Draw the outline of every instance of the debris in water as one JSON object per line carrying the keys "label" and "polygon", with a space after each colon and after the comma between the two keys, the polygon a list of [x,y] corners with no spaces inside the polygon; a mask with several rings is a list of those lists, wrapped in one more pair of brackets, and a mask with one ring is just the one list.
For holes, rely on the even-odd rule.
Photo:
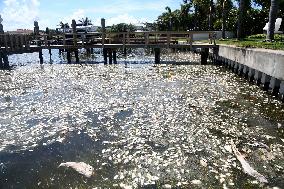
{"label": "debris in water", "polygon": [[65,162],[67,163],[62,163],[58,166],[61,167],[68,167],[72,168],[78,172],[79,173],[89,178],[93,175],[94,171],[94,168],[91,166],[83,162]]}
{"label": "debris in water", "polygon": [[191,183],[195,185],[199,185],[203,183],[199,180],[192,180]]}
{"label": "debris in water", "polygon": [[236,146],[233,142],[232,140],[231,143],[232,149],[235,155],[240,162],[245,173],[246,173],[255,178],[259,181],[263,183],[268,183],[267,179],[262,175],[259,173],[249,165],[249,163],[245,160],[243,156],[238,150],[236,147]]}

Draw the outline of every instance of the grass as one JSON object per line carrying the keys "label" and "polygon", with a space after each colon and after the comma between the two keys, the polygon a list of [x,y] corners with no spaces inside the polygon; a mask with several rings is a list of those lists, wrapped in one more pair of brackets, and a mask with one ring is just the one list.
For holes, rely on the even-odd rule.
{"label": "grass", "polygon": [[258,35],[253,35],[241,40],[233,39],[221,39],[216,41],[216,44],[221,44],[234,45],[238,47],[253,48],[261,48],[279,50],[284,50],[284,35],[278,35],[280,34],[275,35],[275,39],[273,42],[269,42],[265,41],[266,37],[266,35],[262,34],[256,34]]}

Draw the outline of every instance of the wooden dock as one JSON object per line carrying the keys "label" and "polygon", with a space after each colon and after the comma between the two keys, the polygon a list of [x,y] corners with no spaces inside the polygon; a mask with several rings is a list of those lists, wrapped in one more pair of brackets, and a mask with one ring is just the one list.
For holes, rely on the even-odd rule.
{"label": "wooden dock", "polygon": [[[76,33],[76,23],[73,19],[72,25],[73,29],[73,33],[61,33],[56,35],[44,34],[40,35],[37,31],[39,27],[35,25],[35,32],[33,35],[13,34],[3,33],[5,34],[0,34],[0,67],[5,67],[9,66],[8,55],[17,54],[38,52],[40,63],[43,63],[42,50],[47,48],[51,53],[51,49],[57,49],[62,52],[63,51],[67,52],[67,60],[69,64],[71,61],[71,53],[74,52],[76,60],[76,62],[79,62],[78,51],[80,49],[86,49],[88,50],[96,48],[103,49],[104,59],[105,63],[113,63],[113,60],[116,61],[116,53],[117,49],[123,49],[126,53],[126,49],[143,48],[152,48],[155,53],[155,62],[160,63],[160,48],[179,49],[187,49],[191,50],[200,49],[202,60],[201,64],[206,64],[208,56],[209,49],[218,49],[218,47],[215,43],[214,32],[206,31],[198,32],[194,31],[184,32],[161,31],[157,32],[150,32],[146,31],[140,32],[106,32],[104,28],[104,20],[102,20],[102,32],[84,33]],[[193,38],[193,34],[204,34],[208,35],[208,44],[194,43]]]}

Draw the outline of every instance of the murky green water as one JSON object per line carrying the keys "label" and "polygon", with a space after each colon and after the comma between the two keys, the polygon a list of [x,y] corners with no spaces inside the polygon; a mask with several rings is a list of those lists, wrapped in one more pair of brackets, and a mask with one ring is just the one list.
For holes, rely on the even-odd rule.
{"label": "murky green water", "polygon": [[[284,135],[283,131],[284,121],[284,105],[266,94],[257,87],[216,66],[132,64],[106,65],[99,64],[87,65],[65,65],[55,64],[42,66],[34,65],[19,67],[12,71],[0,71],[0,188],[139,188],[218,188],[268,188],[284,186]],[[244,156],[249,164],[268,179],[269,184],[261,184],[254,178],[244,173],[240,163],[229,147],[232,139]],[[84,162],[94,167],[96,173],[90,178],[86,178],[70,168],[58,167],[62,162]]]}

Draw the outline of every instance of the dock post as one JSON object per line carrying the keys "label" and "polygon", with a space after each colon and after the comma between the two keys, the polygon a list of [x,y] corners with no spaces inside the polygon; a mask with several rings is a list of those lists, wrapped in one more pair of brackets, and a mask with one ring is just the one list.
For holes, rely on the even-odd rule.
{"label": "dock post", "polygon": [[90,50],[91,55],[92,54],[94,53],[94,49],[92,47]]}
{"label": "dock post", "polygon": [[79,63],[79,53],[77,48],[74,52],[75,53],[76,63]]}
{"label": "dock post", "polygon": [[112,64],[113,62],[112,49],[109,49],[108,53],[109,55],[109,64]]}
{"label": "dock post", "polygon": [[104,48],[106,34],[105,21],[105,20],[103,17],[101,20],[102,34],[102,45]]}
{"label": "dock post", "polygon": [[105,48],[103,48],[103,54],[104,60],[104,64],[107,64],[107,54],[108,50]]}
{"label": "dock post", "polygon": [[209,55],[209,48],[206,48],[202,50],[201,53],[201,65],[206,65],[207,64],[207,60]]}
{"label": "dock post", "polygon": [[10,67],[9,64],[8,56],[6,52],[2,52],[3,63],[3,67],[4,69],[8,69]]}
{"label": "dock post", "polygon": [[0,52],[0,69],[3,69],[4,65],[3,67],[2,55],[2,52]]}
{"label": "dock post", "polygon": [[42,50],[39,50],[39,54],[40,64],[43,64],[43,55]]}
{"label": "dock post", "polygon": [[73,44],[76,48],[77,44],[77,34],[76,25],[76,21],[74,20],[72,20],[72,25],[73,39]]}
{"label": "dock post", "polygon": [[71,63],[71,54],[70,50],[67,50],[67,62],[70,63]]}
{"label": "dock post", "polygon": [[160,48],[156,48],[154,49],[155,57],[155,63],[158,64],[160,63]]}
{"label": "dock post", "polygon": [[113,52],[113,60],[114,64],[117,64],[117,53],[115,49]]}

